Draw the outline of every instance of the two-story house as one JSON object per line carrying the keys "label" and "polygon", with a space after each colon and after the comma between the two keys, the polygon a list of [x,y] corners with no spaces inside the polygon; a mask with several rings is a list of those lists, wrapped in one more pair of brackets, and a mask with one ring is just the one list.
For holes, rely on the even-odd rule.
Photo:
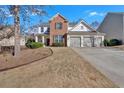
{"label": "two-story house", "polygon": [[67,43],[67,38],[68,26],[68,22],[62,15],[58,14],[56,14],[53,18],[52,16],[52,20],[51,18],[49,22],[50,26],[50,45],[54,44],[55,43],[64,43],[65,47]]}
{"label": "two-story house", "polygon": [[[61,15],[62,14],[57,13],[56,15],[52,17],[49,21],[49,26],[47,26],[47,27],[49,31],[49,33],[47,33],[47,40],[43,38],[46,34],[42,34],[40,33],[36,35],[36,41],[39,41],[37,36],[40,35],[42,35],[42,39],[41,41],[44,43],[44,42],[48,42],[49,39],[49,45],[51,46],[55,43],[62,43],[65,45],[63,46],[72,47],[99,47],[103,45],[104,35],[106,34],[102,33],[96,31],[89,25],[84,21],[83,20],[81,21],[77,24],[72,26],[72,24],[70,27],[68,20]],[[44,25],[43,29],[45,27]],[[41,31],[40,29],[39,33]]]}

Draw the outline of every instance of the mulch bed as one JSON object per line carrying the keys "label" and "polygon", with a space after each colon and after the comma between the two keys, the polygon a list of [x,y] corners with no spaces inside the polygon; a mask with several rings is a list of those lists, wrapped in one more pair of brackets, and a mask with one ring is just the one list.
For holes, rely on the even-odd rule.
{"label": "mulch bed", "polygon": [[0,55],[0,71],[3,71],[14,68],[28,64],[29,64],[38,60],[40,60],[49,56],[52,55],[52,50],[49,48],[45,48],[31,49],[24,49],[26,48],[22,49],[22,50],[19,57],[15,57],[13,56],[9,53],[5,53],[5,52],[1,54]]}
{"label": "mulch bed", "polygon": [[122,50],[124,50],[124,45],[121,45],[117,46],[112,46],[115,48]]}

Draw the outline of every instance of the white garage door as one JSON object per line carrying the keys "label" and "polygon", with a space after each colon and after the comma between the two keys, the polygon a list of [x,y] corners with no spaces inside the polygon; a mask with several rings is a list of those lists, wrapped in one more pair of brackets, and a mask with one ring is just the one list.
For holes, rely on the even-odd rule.
{"label": "white garage door", "polygon": [[79,37],[71,37],[70,40],[70,46],[73,47],[81,47],[81,38]]}
{"label": "white garage door", "polygon": [[95,38],[94,39],[94,45],[95,47],[99,47],[102,46],[102,37],[97,37]]}
{"label": "white garage door", "polygon": [[84,41],[83,46],[86,47],[93,47],[94,45],[94,38],[92,37],[84,37]]}

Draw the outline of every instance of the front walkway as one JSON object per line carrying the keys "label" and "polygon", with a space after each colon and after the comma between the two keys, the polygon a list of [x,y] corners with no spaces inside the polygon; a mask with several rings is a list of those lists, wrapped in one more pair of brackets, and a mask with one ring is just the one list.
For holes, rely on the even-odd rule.
{"label": "front walkway", "polygon": [[0,87],[118,87],[115,85],[108,79],[98,71],[94,68],[87,62],[83,59],[75,52],[72,49],[63,47],[59,48],[53,47],[55,48],[52,48],[53,52],[53,55],[45,59],[37,61],[37,62],[27,65],[21,67],[6,71],[2,72],[0,72]]}

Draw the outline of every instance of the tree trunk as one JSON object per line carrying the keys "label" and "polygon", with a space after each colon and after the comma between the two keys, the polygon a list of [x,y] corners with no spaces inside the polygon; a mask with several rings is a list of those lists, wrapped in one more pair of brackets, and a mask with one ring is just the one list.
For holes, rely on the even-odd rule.
{"label": "tree trunk", "polygon": [[1,51],[1,43],[0,45],[0,53]]}
{"label": "tree trunk", "polygon": [[15,57],[19,56],[20,52],[20,26],[19,13],[19,6],[18,5],[14,5],[14,23],[15,37],[15,43],[14,52],[14,56],[17,56]]}

